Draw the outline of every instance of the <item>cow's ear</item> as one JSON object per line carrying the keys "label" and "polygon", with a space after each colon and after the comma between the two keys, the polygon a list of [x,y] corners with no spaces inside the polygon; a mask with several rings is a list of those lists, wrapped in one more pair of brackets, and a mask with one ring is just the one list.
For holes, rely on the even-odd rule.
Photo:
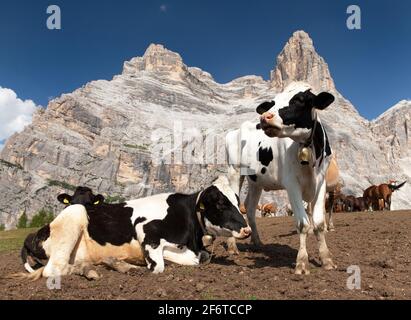
{"label": "cow's ear", "polygon": [[103,203],[105,199],[104,196],[103,197],[100,193],[98,196],[97,194],[94,198],[93,204],[96,205],[102,204]]}
{"label": "cow's ear", "polygon": [[332,103],[333,103],[335,99],[333,95],[329,93],[325,92],[323,92],[314,97],[313,103],[313,107],[320,110],[324,110],[326,108]]}
{"label": "cow's ear", "polygon": [[257,107],[256,112],[261,115],[271,109],[275,104],[275,102],[273,101],[269,102],[265,102],[261,104]]}
{"label": "cow's ear", "polygon": [[64,203],[62,204],[69,205],[71,203],[72,199],[72,197],[70,195],[66,194],[59,194],[57,198],[59,202]]}

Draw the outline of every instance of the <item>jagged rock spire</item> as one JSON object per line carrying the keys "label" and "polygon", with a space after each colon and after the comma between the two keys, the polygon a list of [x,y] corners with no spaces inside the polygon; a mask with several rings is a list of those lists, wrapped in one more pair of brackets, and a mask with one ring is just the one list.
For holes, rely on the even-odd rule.
{"label": "jagged rock spire", "polygon": [[308,83],[312,86],[314,90],[335,90],[335,86],[327,64],[322,57],[318,55],[313,45],[313,41],[305,31],[296,31],[289,40],[277,58],[277,66],[271,73],[271,86],[280,91],[284,89],[288,84],[294,81],[303,81]]}

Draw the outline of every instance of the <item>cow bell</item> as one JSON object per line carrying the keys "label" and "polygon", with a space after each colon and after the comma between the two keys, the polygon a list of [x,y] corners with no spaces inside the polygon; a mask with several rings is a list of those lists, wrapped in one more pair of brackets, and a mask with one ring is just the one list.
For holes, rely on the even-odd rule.
{"label": "cow bell", "polygon": [[202,240],[204,247],[208,246],[213,244],[214,239],[213,236],[209,235],[204,235],[202,238]]}
{"label": "cow bell", "polygon": [[312,149],[309,147],[305,147],[305,146],[300,148],[298,154],[298,158],[301,164],[304,165],[308,165],[310,161],[312,158]]}

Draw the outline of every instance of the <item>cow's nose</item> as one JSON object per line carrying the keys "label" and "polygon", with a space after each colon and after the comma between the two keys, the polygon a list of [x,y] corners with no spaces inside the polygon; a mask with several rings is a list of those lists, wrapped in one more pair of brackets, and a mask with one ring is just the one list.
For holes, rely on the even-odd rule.
{"label": "cow's nose", "polygon": [[274,118],[274,114],[270,112],[266,112],[262,115],[262,119],[266,121],[269,121],[273,119]]}
{"label": "cow's nose", "polygon": [[249,227],[245,227],[247,228],[243,228],[242,231],[246,236],[250,235],[252,232],[251,228]]}

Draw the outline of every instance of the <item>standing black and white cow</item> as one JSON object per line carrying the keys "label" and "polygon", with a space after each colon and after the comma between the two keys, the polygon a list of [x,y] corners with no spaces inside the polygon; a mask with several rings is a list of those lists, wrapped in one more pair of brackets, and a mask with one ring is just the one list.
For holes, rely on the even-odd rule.
{"label": "standing black and white cow", "polygon": [[[82,197],[76,196],[60,195],[58,199],[69,206],[58,215],[54,221],[26,240],[24,247],[23,261],[27,270],[31,273],[27,278],[52,277],[70,274],[80,274],[90,278],[98,277],[94,270],[89,269],[91,265],[105,264],[117,270],[125,272],[137,265],[146,263],[149,269],[155,273],[164,272],[164,260],[186,265],[198,265],[206,253],[203,242],[204,236],[245,238],[250,235],[251,230],[239,210],[239,204],[234,191],[230,188],[227,177],[219,177],[211,186],[200,192],[191,195],[179,194],[162,194],[130,201],[120,204],[111,204],[101,203],[103,196],[95,196],[90,192],[82,193]],[[43,266],[35,270],[29,265],[28,256],[37,263],[48,260]]]}
{"label": "standing black and white cow", "polygon": [[[226,148],[229,166],[229,177],[232,188],[239,194],[245,176],[247,176],[249,188],[245,203],[249,222],[252,229],[252,242],[257,245],[261,244],[255,221],[255,210],[263,190],[275,190],[286,189],[296,221],[298,231],[300,235],[300,246],[297,258],[295,274],[309,274],[308,254],[306,248],[306,237],[311,225],[302,201],[313,203],[313,229],[319,243],[320,258],[325,269],[331,269],[335,267],[325,240],[324,227],[324,205],[326,188],[325,175],[331,160],[331,150],[326,132],[317,115],[317,110],[322,110],[329,106],[334,100],[334,96],[325,92],[316,95],[311,92],[308,85],[301,83],[292,83],[281,93],[276,96],[275,101],[263,103],[257,108],[257,112],[261,115],[259,123],[244,122],[239,129],[228,133],[226,139]],[[234,239],[230,239],[229,244],[232,250],[238,252]]]}

